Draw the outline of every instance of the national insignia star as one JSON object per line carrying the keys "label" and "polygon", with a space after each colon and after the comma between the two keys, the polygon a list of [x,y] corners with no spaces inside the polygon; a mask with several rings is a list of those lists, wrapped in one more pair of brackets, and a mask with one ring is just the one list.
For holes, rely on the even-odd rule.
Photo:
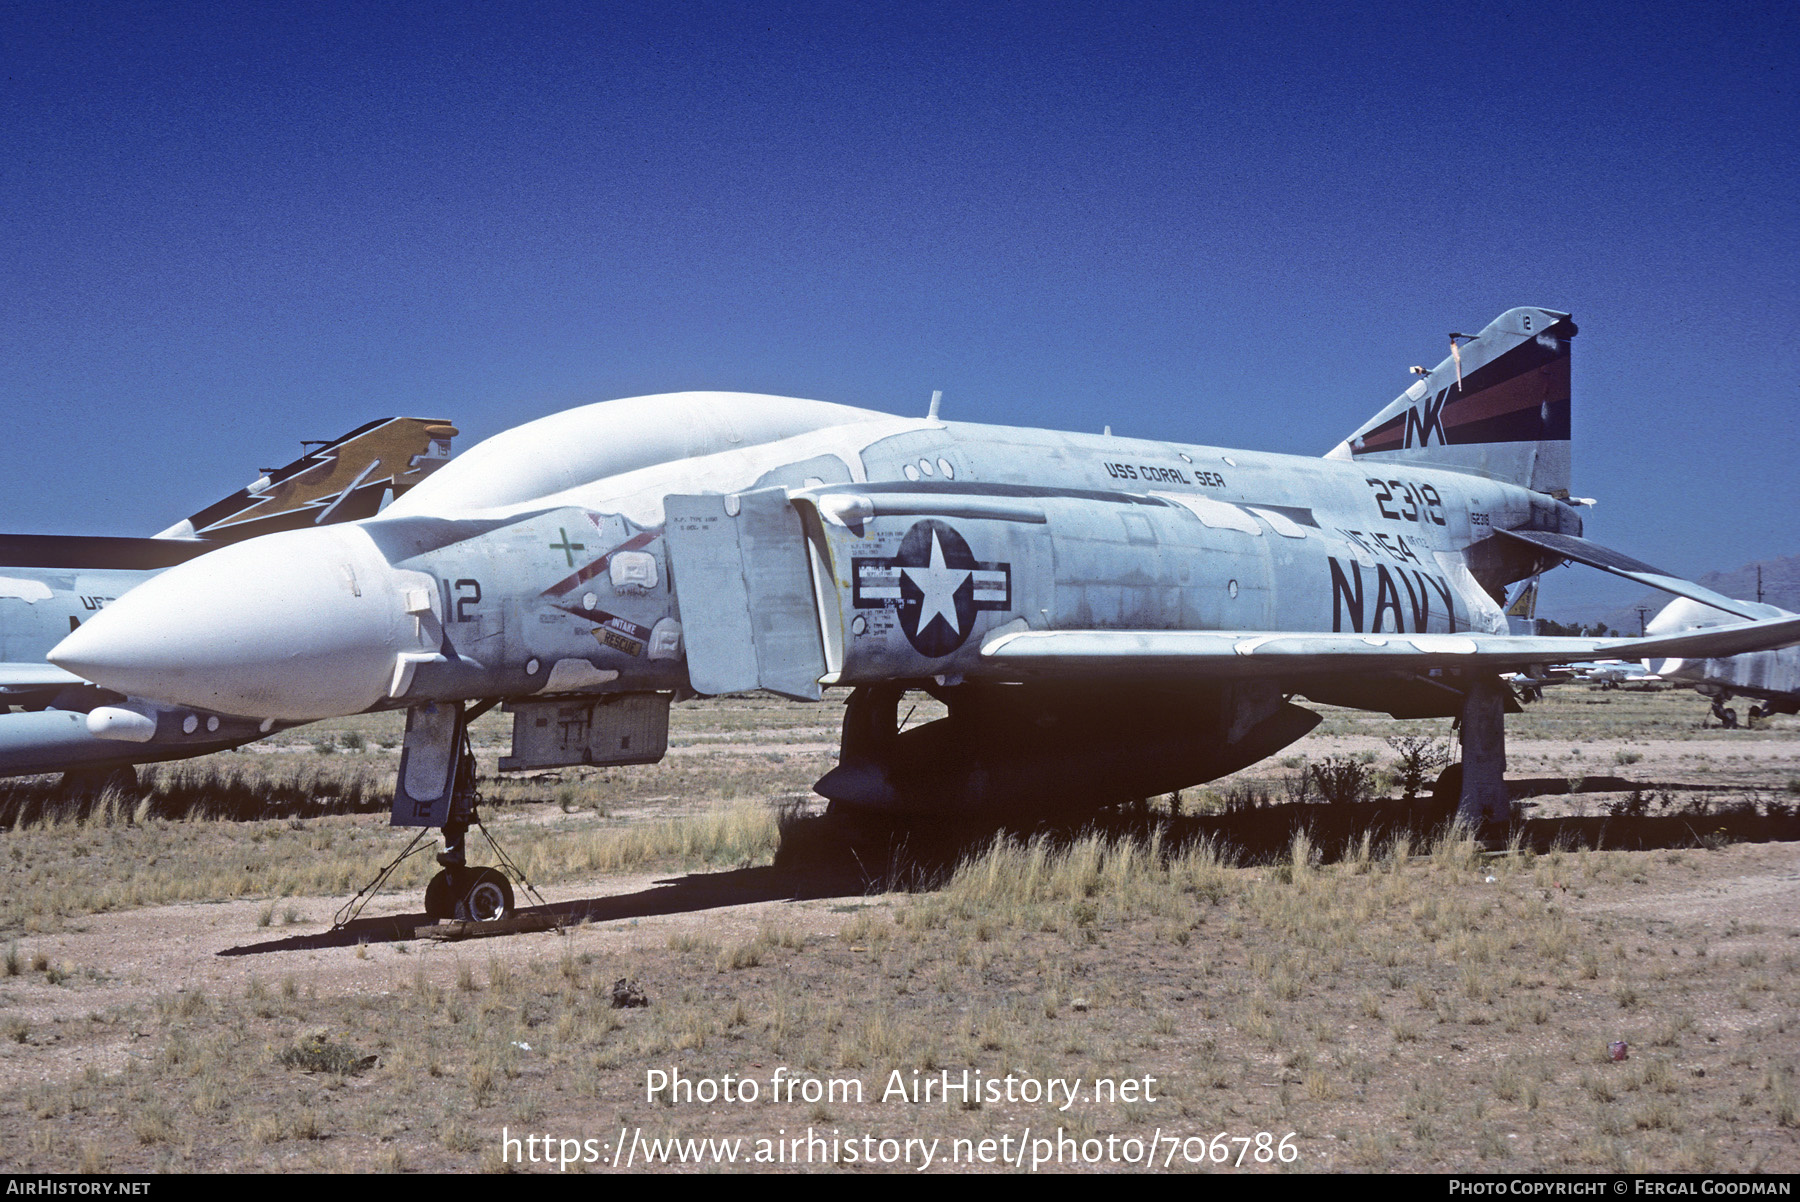
{"label": "national insignia star", "polygon": [[901,566],[901,571],[921,592],[921,604],[915,629],[922,633],[935,617],[942,616],[952,633],[960,636],[962,632],[956,611],[955,594],[971,576],[971,570],[951,568],[947,566],[936,530],[932,534],[930,558],[926,566]]}

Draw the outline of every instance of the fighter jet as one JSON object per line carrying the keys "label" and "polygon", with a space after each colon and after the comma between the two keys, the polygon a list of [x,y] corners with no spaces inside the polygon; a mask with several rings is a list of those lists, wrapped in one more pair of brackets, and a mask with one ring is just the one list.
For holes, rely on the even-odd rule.
{"label": "fighter jet", "polygon": [[[1800,714],[1800,648],[1790,647],[1723,658],[1674,658],[1644,661],[1643,668],[1667,680],[1686,685],[1712,700],[1711,712],[1727,730],[1738,728],[1738,712],[1727,703],[1739,695],[1756,701],[1747,714],[1752,721],[1781,713]],[[1657,636],[1717,627],[1730,621],[1728,614],[1683,597],[1667,606],[1646,624],[1646,632]],[[1792,617],[1791,612],[1764,603],[1741,602],[1742,611],[1766,618]]]}
{"label": "fighter jet", "polygon": [[404,493],[448,460],[455,429],[442,421],[389,417],[366,424],[337,439],[323,442],[282,468],[267,469],[255,482],[151,538],[0,535],[0,776],[63,772],[67,789],[92,791],[108,785],[129,788],[135,784],[135,764],[194,756],[241,745],[270,732],[272,723],[202,708],[168,704],[100,688],[44,661],[45,654],[72,630],[157,572],[243,539],[283,530],[371,517],[390,497]]}
{"label": "fighter jet", "polygon": [[1608,659],[1586,664],[1573,666],[1575,679],[1585,683],[1599,685],[1602,691],[1616,689],[1626,685],[1656,684],[1663,678],[1640,662],[1615,659]]}
{"label": "fighter jet", "polygon": [[[1571,558],[1644,578],[1643,565],[1588,542],[1569,492],[1570,346],[1577,329],[1566,313],[1518,307],[1470,338],[1323,458],[942,420],[936,399],[923,419],[785,397],[689,392],[604,402],[534,421],[480,443],[372,519],[246,540],[151,579],[65,638],[50,661],[110,689],[258,721],[302,721],[398,707],[409,711],[392,821],[443,830],[443,869],[426,892],[428,915],[492,918],[512,906],[507,878],[465,862],[471,776],[465,723],[497,703],[514,718],[508,768],[653,762],[664,754],[671,700],[760,688],[809,701],[848,688],[839,763],[814,786],[836,808],[913,817],[979,811],[1020,817],[1154,796],[1233,772],[1290,745],[1320,720],[1295,698],[1413,716],[1461,717],[1463,810],[1475,818],[1505,818],[1502,673],[1603,656],[1722,655],[1800,640],[1800,618],[1750,622],[1660,639],[1568,639],[1510,635],[1498,601],[1506,586]],[[903,730],[897,707],[909,689],[943,700],[947,717]],[[1718,603],[1705,589],[1658,575],[1664,589]]]}

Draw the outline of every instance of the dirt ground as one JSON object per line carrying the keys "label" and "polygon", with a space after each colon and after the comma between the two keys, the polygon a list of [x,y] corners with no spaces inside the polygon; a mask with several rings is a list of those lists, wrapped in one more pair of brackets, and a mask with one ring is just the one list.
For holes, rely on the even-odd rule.
{"label": "dirt ground", "polygon": [[[880,1169],[934,1169],[1125,1168],[1133,1155],[1172,1170],[1800,1171],[1795,1075],[1800,1066],[1800,843],[1708,840],[1706,817],[1719,806],[1800,801],[1800,731],[1782,726],[1740,737],[1513,736],[1509,772],[1536,816],[1608,814],[1631,802],[1695,817],[1692,842],[1650,850],[1487,855],[1469,846],[1334,865],[1246,865],[1193,876],[1004,905],[965,890],[870,894],[758,866],[573,876],[541,890],[565,927],[458,942],[430,938],[411,894],[378,895],[347,934],[329,931],[342,897],[298,896],[194,902],[97,913],[17,938],[0,989],[0,1165],[30,1171],[529,1169],[581,1169],[739,1166]],[[1387,755],[1386,728],[1343,718],[1292,750],[1308,757]],[[784,744],[706,731],[677,755],[758,756]],[[628,978],[650,1005],[615,1009],[613,984]],[[973,1100],[954,1091],[968,1071],[1000,1092]],[[1066,1108],[1024,1093],[1081,1082]],[[728,1097],[727,1079],[758,1084],[754,1100]],[[300,1053],[353,1050],[356,1068]],[[743,1140],[742,1146],[661,1144],[666,1139]],[[1285,760],[1252,771],[1275,781]]]}

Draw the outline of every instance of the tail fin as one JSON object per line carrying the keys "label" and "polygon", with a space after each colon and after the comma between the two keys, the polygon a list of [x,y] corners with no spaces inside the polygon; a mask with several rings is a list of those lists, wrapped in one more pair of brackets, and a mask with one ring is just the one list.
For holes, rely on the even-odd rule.
{"label": "tail fin", "polygon": [[370,422],[340,437],[322,444],[282,468],[267,469],[261,479],[158,534],[159,538],[197,538],[216,545],[301,526],[356,520],[378,513],[386,493],[399,496],[448,460],[456,428],[436,419],[388,418]]}
{"label": "tail fin", "polygon": [[279,530],[359,519],[376,514],[388,489],[398,496],[448,461],[456,428],[438,420],[389,418],[370,422],[311,451],[283,468],[267,469],[261,479],[151,538],[0,534],[0,564],[22,568],[156,571],[184,562],[225,544]]}
{"label": "tail fin", "polygon": [[1522,306],[1508,311],[1459,346],[1462,335],[1452,335],[1452,354],[1330,452],[1328,457],[1457,470],[1517,484],[1564,499],[1570,487],[1570,340],[1578,331],[1566,313]]}

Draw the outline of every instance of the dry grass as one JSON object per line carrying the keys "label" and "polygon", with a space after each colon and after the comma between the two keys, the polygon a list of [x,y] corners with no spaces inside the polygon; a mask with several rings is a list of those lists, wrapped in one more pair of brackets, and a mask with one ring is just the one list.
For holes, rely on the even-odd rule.
{"label": "dry grass", "polygon": [[[1282,863],[1237,867],[1215,847],[1090,834],[1069,841],[998,839],[970,856],[939,891],[854,909],[833,939],[817,940],[791,922],[765,921],[747,938],[684,937],[622,956],[565,949],[554,959],[470,958],[395,977],[389,997],[321,996],[254,983],[239,996],[166,995],[130,1022],[151,1032],[148,1051],[120,1072],[30,1088],[6,1103],[18,1136],[53,1120],[59,1138],[20,1167],[70,1167],[91,1152],[115,1171],[306,1164],[317,1168],[491,1168],[500,1126],[600,1135],[624,1123],[662,1134],[749,1135],[822,1123],[898,1136],[1012,1131],[1048,1121],[1091,1133],[1295,1131],[1305,1168],[1406,1170],[1499,1167],[1507,1171],[1795,1167],[1794,958],[1679,955],[1701,929],[1546,901],[1536,868],[1584,880],[1594,900],[1690,878],[1692,864],[1645,852],[1480,857],[1455,829],[1433,844],[1317,864],[1302,838]],[[967,1067],[991,1074],[1155,1079],[1154,1101],[1084,1098],[1064,1113],[1032,1106],[880,1103],[889,1076]],[[644,1070],[675,1065],[694,1077],[787,1069],[800,1077],[861,1081],[865,1096],[722,1109],[644,1099]],[[1719,1027],[1706,999],[1737,994],[1759,972],[1775,984],[1733,1028]],[[653,1001],[647,1010],[613,1010],[609,984],[623,975],[642,980]],[[1633,1049],[1623,1064],[1605,1054],[1614,1038]]]}
{"label": "dry grass", "polygon": [[[273,899],[302,895],[345,897],[362,887],[400,847],[384,813],[248,822],[153,818],[108,822],[103,806],[81,822],[40,821],[11,832],[0,868],[0,930],[31,932],[53,929],[78,916],[173,902],[269,897],[259,926],[305,924],[304,913]],[[771,806],[742,802],[692,818],[634,824],[579,812],[546,824],[517,809],[487,812],[487,825],[534,881],[546,884],[602,872],[636,871],[647,867],[694,868],[767,863],[778,843],[781,814]],[[427,856],[414,856],[388,882],[387,891],[416,896],[435,867]]]}
{"label": "dry grass", "polygon": [[0,829],[19,830],[106,827],[150,821],[246,820],[385,811],[391,804],[392,774],[364,759],[311,760],[276,759],[239,753],[141,769],[139,797],[111,789],[96,796],[65,797],[51,778],[28,778],[0,781]]}
{"label": "dry grass", "polygon": [[[1495,856],[1455,828],[1436,837],[1365,831],[1341,845],[1302,829],[1267,863],[1245,863],[1219,841],[1173,839],[1156,824],[985,839],[931,887],[910,896],[830,899],[741,917],[724,905],[639,939],[623,924],[459,947],[375,948],[380,987],[321,988],[306,953],[271,953],[237,990],[165,992],[147,1004],[85,1014],[77,1003],[3,1028],[14,1054],[50,1059],[71,1046],[122,1049],[105,1067],[49,1073],[0,1097],[0,1131],[18,1171],[497,1169],[501,1128],[610,1140],[622,1125],[656,1136],[766,1136],[818,1127],[897,1138],[993,1138],[1060,1126],[1076,1137],[1294,1133],[1303,1170],[1797,1171],[1800,927],[1791,915],[1734,923],[1715,910],[1720,884],[1791,870],[1792,848],[1703,847],[1637,852],[1516,846]],[[0,997],[78,998],[87,970],[42,960],[31,929],[150,899],[296,896],[267,907],[269,926],[282,927],[288,906],[316,917],[395,847],[381,814],[272,821],[38,821],[4,835],[0,908],[11,931]],[[728,801],[745,777],[722,756],[717,775],[691,761],[700,814],[584,792],[547,806],[499,805],[489,820],[513,854],[544,879],[655,866],[700,870],[769,861],[781,830],[777,807]],[[1065,1111],[1034,1103],[881,1102],[889,1078],[969,1069],[992,1075],[1155,1080],[1154,1100],[1083,1097]],[[694,1077],[754,1074],[766,1096],[749,1107],[647,1101],[645,1071],[673,1066]],[[864,1096],[766,1097],[776,1068],[805,1081],[861,1082]],[[640,981],[651,1006],[613,1009],[612,982]],[[1710,899],[1689,910],[1645,905],[1644,898]],[[752,739],[752,727],[729,726],[721,743]],[[789,761],[780,788],[811,768]],[[537,789],[593,786],[572,777]]]}

